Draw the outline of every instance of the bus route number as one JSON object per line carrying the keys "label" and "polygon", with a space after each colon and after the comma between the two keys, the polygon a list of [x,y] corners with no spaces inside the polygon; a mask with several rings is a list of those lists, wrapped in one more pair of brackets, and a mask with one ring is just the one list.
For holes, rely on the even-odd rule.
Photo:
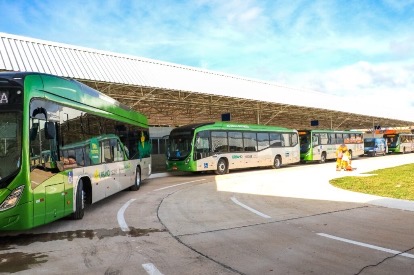
{"label": "bus route number", "polygon": [[9,92],[7,91],[0,91],[0,105],[7,104],[9,103]]}

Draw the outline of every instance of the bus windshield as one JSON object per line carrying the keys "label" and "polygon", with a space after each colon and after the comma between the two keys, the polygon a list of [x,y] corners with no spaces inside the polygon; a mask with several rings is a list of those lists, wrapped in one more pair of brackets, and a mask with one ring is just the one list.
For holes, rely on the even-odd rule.
{"label": "bus windshield", "polygon": [[364,143],[364,147],[375,147],[375,142],[373,141],[365,141]]}
{"label": "bus windshield", "polygon": [[170,160],[182,160],[186,158],[190,153],[191,152],[192,136],[191,134],[178,134],[178,133],[174,135],[170,135],[168,142],[167,155],[167,159]]}
{"label": "bus windshield", "polygon": [[21,163],[20,159],[21,155],[21,113],[19,112],[0,112],[0,189],[4,185],[7,178],[16,172],[20,167]]}

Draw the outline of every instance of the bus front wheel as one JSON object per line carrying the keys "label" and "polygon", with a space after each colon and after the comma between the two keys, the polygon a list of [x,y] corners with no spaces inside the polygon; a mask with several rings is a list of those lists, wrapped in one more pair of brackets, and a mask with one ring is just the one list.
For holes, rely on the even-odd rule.
{"label": "bus front wheel", "polygon": [[282,163],[281,157],[280,156],[276,156],[274,160],[273,166],[271,166],[275,169],[277,169],[281,167]]}
{"label": "bus front wheel", "polygon": [[222,175],[226,173],[228,168],[227,165],[227,163],[225,159],[221,158],[218,162],[217,164],[217,168],[215,172],[218,175]]}
{"label": "bus front wheel", "polygon": [[136,191],[140,189],[141,179],[141,171],[139,167],[137,167],[136,170],[135,180],[134,185],[130,187],[131,192],[132,191]]}
{"label": "bus front wheel", "polygon": [[83,189],[83,181],[81,178],[78,183],[76,193],[76,201],[75,212],[71,215],[72,219],[77,220],[78,220],[82,219],[84,215],[85,199],[85,193]]}
{"label": "bus front wheel", "polygon": [[324,151],[321,155],[321,159],[320,159],[319,163],[325,163],[326,161],[326,154]]}

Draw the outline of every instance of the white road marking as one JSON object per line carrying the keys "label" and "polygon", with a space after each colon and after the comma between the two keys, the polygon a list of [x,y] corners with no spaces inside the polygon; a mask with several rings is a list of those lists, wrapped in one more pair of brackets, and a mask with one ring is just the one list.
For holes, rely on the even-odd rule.
{"label": "white road marking", "polygon": [[235,197],[231,197],[231,200],[238,205],[258,215],[264,218],[270,219],[271,217],[256,210],[238,201]]}
{"label": "white road marking", "polygon": [[127,208],[135,199],[131,199],[120,208],[117,214],[117,217],[118,223],[122,231],[127,232],[125,231],[129,231],[129,229],[128,225],[127,225],[124,217],[124,213]]}
{"label": "white road marking", "polygon": [[196,180],[182,183],[169,186],[153,190],[154,191],[158,191],[174,187],[190,183],[199,182],[199,181],[203,181],[206,179],[199,179],[201,180]]}
{"label": "white road marking", "polygon": [[142,266],[148,274],[153,275],[164,275],[151,263],[145,263],[147,264],[142,264]]}
{"label": "white road marking", "polygon": [[354,241],[347,239],[342,238],[330,235],[323,233],[317,233],[317,235],[340,241],[352,244],[377,250],[393,254],[399,254],[400,256],[404,256],[409,258],[413,258],[414,260],[414,255],[412,254],[407,253],[403,253],[400,251],[398,251],[381,247],[360,242]]}

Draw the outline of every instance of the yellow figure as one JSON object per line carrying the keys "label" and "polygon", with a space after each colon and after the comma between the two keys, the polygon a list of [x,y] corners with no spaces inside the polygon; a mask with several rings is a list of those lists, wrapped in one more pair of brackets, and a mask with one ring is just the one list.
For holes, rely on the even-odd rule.
{"label": "yellow figure", "polygon": [[145,132],[141,131],[141,140],[142,148],[145,148],[145,138],[144,133]]}
{"label": "yellow figure", "polygon": [[347,171],[352,171],[351,162],[351,155],[349,151],[350,150],[345,150],[347,151],[343,152],[342,163],[342,168]]}
{"label": "yellow figure", "polygon": [[344,152],[347,152],[348,150],[348,149],[345,144],[341,144],[336,151],[336,159],[337,157],[336,164],[336,170],[339,171],[341,170],[342,166],[342,159]]}

